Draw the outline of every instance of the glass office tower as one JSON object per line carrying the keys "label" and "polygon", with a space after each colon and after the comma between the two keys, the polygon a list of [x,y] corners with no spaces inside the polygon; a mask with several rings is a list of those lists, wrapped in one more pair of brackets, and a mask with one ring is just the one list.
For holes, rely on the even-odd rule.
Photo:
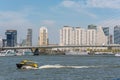
{"label": "glass office tower", "polygon": [[114,44],[120,44],[120,25],[116,25],[114,28]]}
{"label": "glass office tower", "polygon": [[102,27],[103,29],[104,34],[106,35],[108,39],[107,44],[110,44],[110,36],[109,31],[109,27]]}
{"label": "glass office tower", "polygon": [[17,30],[8,30],[5,32],[6,36],[7,45],[5,46],[9,47],[12,47],[17,46]]}
{"label": "glass office tower", "polygon": [[28,29],[27,38],[27,46],[32,46],[32,29]]}

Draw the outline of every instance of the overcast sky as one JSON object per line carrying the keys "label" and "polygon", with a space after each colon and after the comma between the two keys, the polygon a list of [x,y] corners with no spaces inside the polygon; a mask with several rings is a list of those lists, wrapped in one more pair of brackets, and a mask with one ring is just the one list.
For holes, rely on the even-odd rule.
{"label": "overcast sky", "polygon": [[28,27],[33,29],[33,44],[36,45],[38,41],[39,28],[42,26],[44,26],[48,28],[49,37],[50,43],[59,43],[59,28],[60,30],[63,26],[67,25],[75,27],[81,27],[85,28],[90,24],[94,24],[100,26],[107,27],[105,26],[112,27],[120,24],[120,0],[0,0],[0,34],[4,39],[5,37],[5,31],[8,29],[16,29],[18,32],[18,42],[19,42],[26,37]]}

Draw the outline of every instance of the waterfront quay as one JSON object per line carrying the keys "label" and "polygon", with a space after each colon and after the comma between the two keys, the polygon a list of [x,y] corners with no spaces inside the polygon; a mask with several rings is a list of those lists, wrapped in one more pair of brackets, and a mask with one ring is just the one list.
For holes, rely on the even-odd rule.
{"label": "waterfront quay", "polygon": [[90,53],[99,52],[114,52],[112,53],[120,52],[120,45],[70,45],[66,46],[52,45],[49,45],[45,46],[26,46],[12,47],[0,47],[1,52],[3,50],[16,50],[14,51],[21,49],[30,49],[32,51],[33,55],[46,54],[63,54],[67,51],[71,51],[69,50],[76,51],[81,51],[79,52],[85,51]]}

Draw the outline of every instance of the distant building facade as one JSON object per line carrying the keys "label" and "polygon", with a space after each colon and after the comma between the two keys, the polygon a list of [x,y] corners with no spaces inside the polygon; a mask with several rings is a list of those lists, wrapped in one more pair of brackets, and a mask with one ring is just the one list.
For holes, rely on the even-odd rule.
{"label": "distant building facade", "polygon": [[32,46],[32,29],[28,29],[27,35],[26,44],[28,46]]}
{"label": "distant building facade", "polygon": [[65,26],[61,29],[60,30],[60,45],[100,45],[107,44],[107,37],[104,33],[102,27],[97,27],[96,29],[96,26],[92,27],[90,27],[86,30],[82,28],[78,27],[74,27],[74,28],[69,26]]}
{"label": "distant building facade", "polygon": [[60,45],[85,45],[86,43],[86,31],[83,29],[79,27],[74,28],[69,26],[64,26],[60,31]]}
{"label": "distant building facade", "polygon": [[27,39],[23,39],[20,44],[20,46],[28,46],[27,43]]}
{"label": "distant building facade", "polygon": [[60,30],[60,45],[73,45],[74,43],[73,39],[72,39],[74,35],[73,32],[73,28],[69,26],[64,26],[63,29]]}
{"label": "distant building facade", "polygon": [[96,38],[97,34],[97,31],[94,29],[87,29],[86,32],[86,45],[96,45],[96,40],[97,36]]}
{"label": "distant building facade", "polygon": [[78,27],[65,26],[61,29],[60,30],[60,45],[86,45],[86,30],[82,28]]}
{"label": "distant building facade", "polygon": [[3,45],[3,40],[1,35],[0,37],[0,47],[4,46]]}
{"label": "distant building facade", "polygon": [[7,40],[6,39],[2,39],[3,45],[3,47],[6,47],[7,45]]}
{"label": "distant building facade", "polygon": [[48,31],[46,27],[41,27],[39,33],[39,45],[41,46],[48,45]]}
{"label": "distant building facade", "polygon": [[97,43],[95,44],[100,45],[107,45],[108,39],[103,30],[101,26],[97,27],[97,37],[96,35],[97,39]]}
{"label": "distant building facade", "polygon": [[17,30],[8,30],[5,32],[6,36],[7,45],[5,46],[12,47],[17,46]]}
{"label": "distant building facade", "polygon": [[120,44],[120,25],[116,25],[114,28],[114,44]]}
{"label": "distant building facade", "polygon": [[110,44],[113,44],[113,37],[114,36],[110,35]]}
{"label": "distant building facade", "polygon": [[72,38],[74,43],[72,44],[77,45],[85,45],[86,43],[86,33],[85,29],[79,27],[75,27],[77,28],[74,28],[73,35],[74,33],[74,37]]}
{"label": "distant building facade", "polygon": [[97,26],[93,24],[89,25],[88,24],[88,29],[95,29],[96,31],[97,27]]}

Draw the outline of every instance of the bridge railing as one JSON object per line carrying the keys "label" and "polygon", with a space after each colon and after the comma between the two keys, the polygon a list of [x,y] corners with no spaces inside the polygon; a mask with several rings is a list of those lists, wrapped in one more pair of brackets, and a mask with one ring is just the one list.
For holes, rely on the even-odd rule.
{"label": "bridge railing", "polygon": [[12,47],[0,47],[0,49],[25,49],[38,48],[47,48],[45,49],[50,48],[64,48],[77,47],[120,47],[120,45],[67,45],[63,46],[55,45],[49,45],[47,46],[26,46]]}

